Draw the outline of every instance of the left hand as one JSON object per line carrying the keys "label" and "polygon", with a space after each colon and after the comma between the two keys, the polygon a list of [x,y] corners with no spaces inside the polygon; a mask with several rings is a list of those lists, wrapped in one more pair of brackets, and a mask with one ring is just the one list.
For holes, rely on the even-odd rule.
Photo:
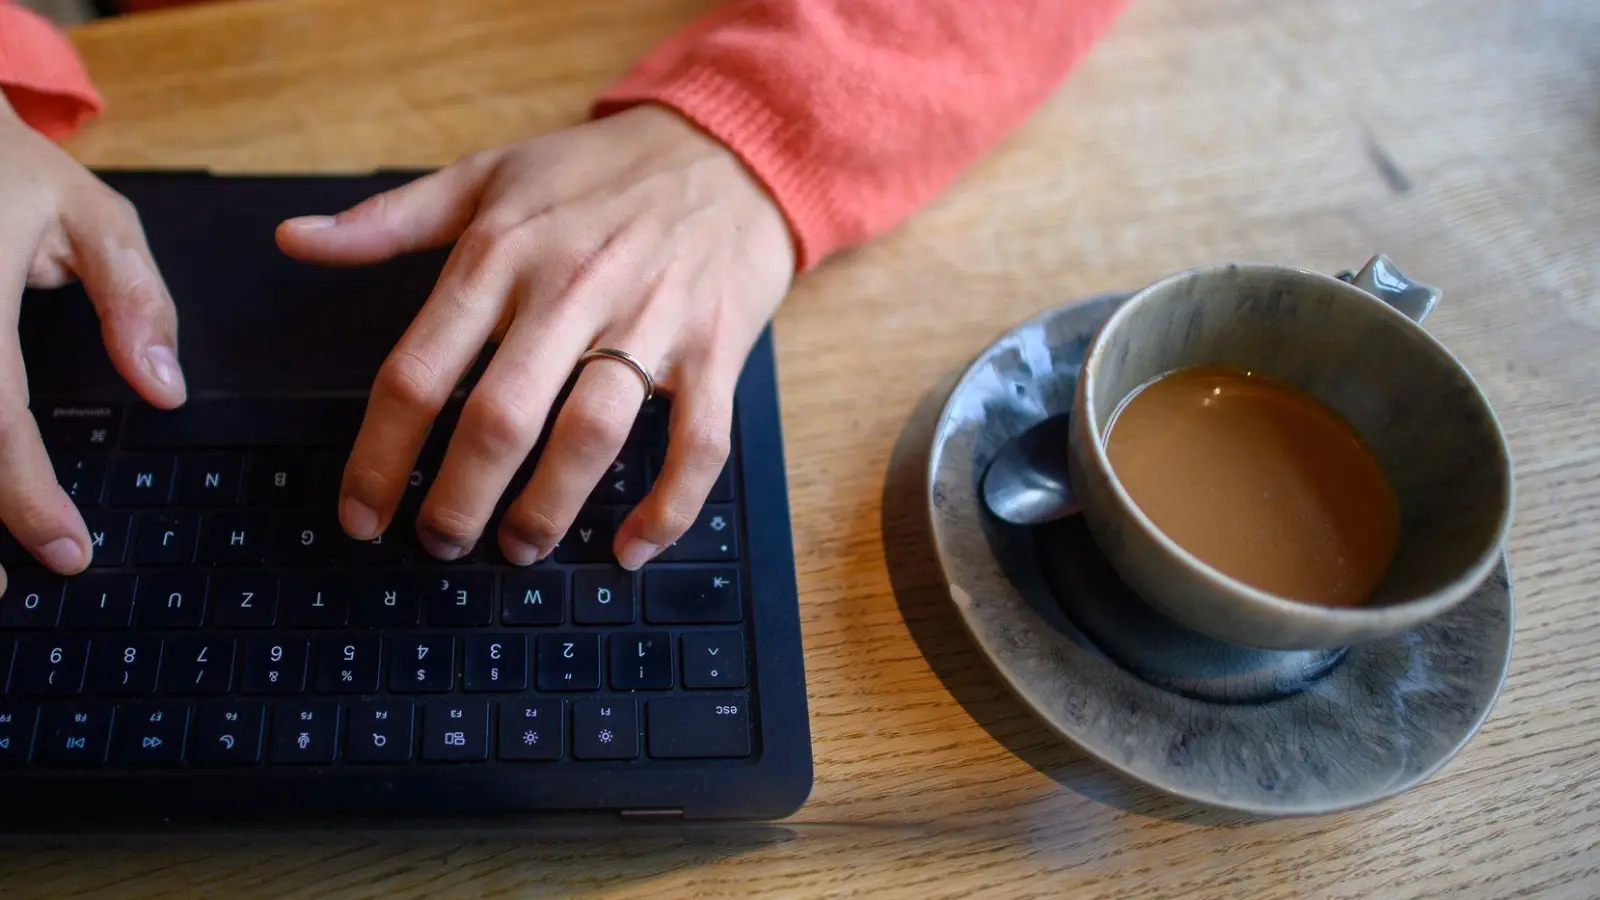
{"label": "left hand", "polygon": [[[411,251],[456,244],[432,294],[379,371],[341,485],[340,520],[351,537],[369,540],[386,530],[407,487],[407,478],[440,409],[487,341],[501,341],[464,406],[440,470],[417,515],[418,539],[436,558],[455,559],[475,546],[518,468],[528,456],[581,354],[594,347],[621,348],[642,361],[672,403],[667,457],[653,488],[620,526],[614,549],[620,564],[634,570],[684,534],[697,515],[729,454],[734,389],[746,357],[791,284],[796,259],[784,218],[771,199],[728,150],[664,108],[645,106],[497,150],[477,153],[394,191],[380,194],[336,216],[293,219],[279,227],[278,242],[293,257],[328,264],[372,263]],[[624,443],[644,397],[643,381],[624,363],[601,359],[586,364],[552,426],[549,440],[526,488],[507,510],[498,532],[507,560],[526,565],[551,553]]]}

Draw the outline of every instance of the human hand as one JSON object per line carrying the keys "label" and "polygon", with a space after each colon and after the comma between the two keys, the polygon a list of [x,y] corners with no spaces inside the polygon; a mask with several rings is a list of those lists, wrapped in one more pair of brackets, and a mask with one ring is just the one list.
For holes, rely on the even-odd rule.
{"label": "human hand", "polygon": [[[0,95],[0,314],[7,323],[0,335],[0,493],[0,519],[15,539],[47,567],[61,574],[76,574],[88,565],[92,550],[83,520],[58,482],[29,407],[29,394],[16,327],[24,287],[59,287],[75,276],[81,279],[100,319],[104,343],[116,369],[144,400],[163,408],[178,407],[186,398],[186,385],[176,356],[177,314],[151,255],[134,207],[60,149],[20,121]],[[6,583],[0,572],[0,593]]]}
{"label": "human hand", "polygon": [[[379,371],[341,486],[340,520],[351,537],[370,540],[389,526],[432,422],[487,341],[501,342],[463,409],[442,466],[418,513],[418,539],[436,558],[457,559],[478,542],[500,498],[535,444],[560,391],[584,352],[594,347],[621,348],[641,361],[673,401],[666,461],[654,487],[621,525],[613,548],[621,565],[635,569],[681,536],[693,522],[729,454],[734,389],[747,355],[790,286],[795,256],[784,219],[774,203],[728,150],[662,107],[639,108],[466,159],[336,215],[290,220],[279,229],[280,246],[296,258],[330,264],[368,263],[456,242],[432,295]],[[504,515],[498,539],[508,561],[526,565],[549,554],[621,448],[645,395],[642,380],[623,362],[599,360],[586,364],[558,415],[532,478]]]}

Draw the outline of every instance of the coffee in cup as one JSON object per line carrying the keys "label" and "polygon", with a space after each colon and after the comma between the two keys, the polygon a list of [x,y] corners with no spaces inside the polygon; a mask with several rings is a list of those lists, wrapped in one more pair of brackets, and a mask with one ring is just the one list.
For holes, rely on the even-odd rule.
{"label": "coffee in cup", "polygon": [[1418,324],[1437,302],[1437,290],[1410,281],[1381,255],[1346,279],[1277,265],[1225,264],[1179,272],[1135,293],[1106,321],[1085,354],[1070,422],[1068,474],[1089,531],[1118,575],[1151,605],[1193,629],[1224,641],[1266,649],[1305,650],[1338,647],[1403,631],[1452,607],[1471,593],[1499,562],[1513,507],[1511,461],[1499,423],[1470,373]]}
{"label": "coffee in cup", "polygon": [[1166,374],[1136,389],[1113,413],[1105,444],[1111,467],[1135,504],[1159,530],[1205,564],[1258,589],[1296,601],[1333,606],[1356,606],[1366,602],[1389,567],[1398,542],[1399,512],[1395,495],[1373,451],[1341,416],[1302,390],[1266,375],[1220,366],[1199,366]]}

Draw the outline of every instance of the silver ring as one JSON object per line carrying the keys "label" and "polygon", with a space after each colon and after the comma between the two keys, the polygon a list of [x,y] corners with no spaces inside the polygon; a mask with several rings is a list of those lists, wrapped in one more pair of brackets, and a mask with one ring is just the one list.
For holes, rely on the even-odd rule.
{"label": "silver ring", "polygon": [[580,357],[579,366],[586,365],[589,361],[599,358],[609,359],[621,362],[628,366],[638,375],[642,382],[645,390],[645,401],[649,401],[653,397],[655,390],[655,383],[650,373],[643,363],[630,353],[619,349],[602,347],[588,350]]}

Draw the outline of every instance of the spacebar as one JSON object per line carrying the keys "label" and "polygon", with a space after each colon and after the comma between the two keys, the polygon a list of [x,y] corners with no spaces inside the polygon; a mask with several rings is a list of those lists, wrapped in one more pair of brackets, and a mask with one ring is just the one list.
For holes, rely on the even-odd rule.
{"label": "spacebar", "polygon": [[365,407],[365,398],[236,397],[232,398],[190,400],[177,410],[165,411],[141,404],[130,408],[121,444],[126,450],[241,449],[256,447],[291,447],[348,446],[360,425]]}

